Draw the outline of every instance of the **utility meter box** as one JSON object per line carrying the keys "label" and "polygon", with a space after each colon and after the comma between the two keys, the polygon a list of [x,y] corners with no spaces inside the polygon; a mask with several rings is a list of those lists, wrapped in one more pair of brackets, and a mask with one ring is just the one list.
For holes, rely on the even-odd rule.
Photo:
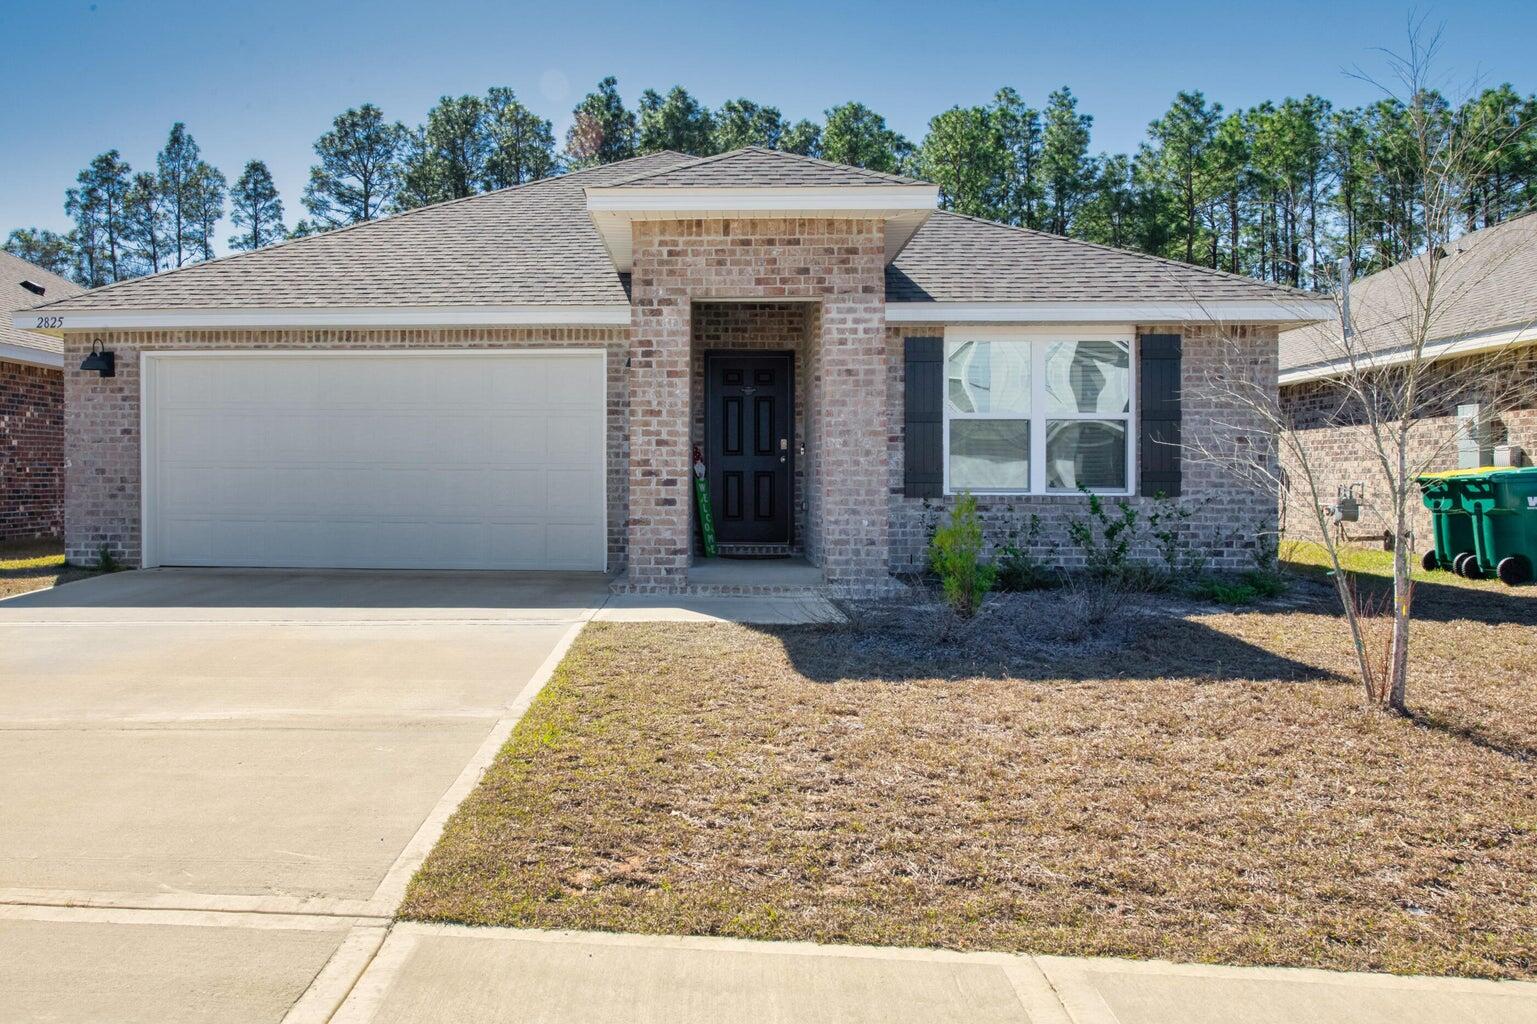
{"label": "utility meter box", "polygon": [[1491,421],[1481,404],[1458,405],[1456,412],[1457,420],[1458,468],[1470,469],[1491,465],[1494,455],[1491,436]]}

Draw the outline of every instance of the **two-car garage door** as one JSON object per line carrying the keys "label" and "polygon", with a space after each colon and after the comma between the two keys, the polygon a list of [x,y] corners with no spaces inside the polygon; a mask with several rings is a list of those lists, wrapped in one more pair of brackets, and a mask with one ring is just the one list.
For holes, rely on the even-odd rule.
{"label": "two-car garage door", "polygon": [[335,352],[150,353],[143,359],[145,564],[290,567],[604,570],[606,562],[605,467],[605,365],[602,352]]}

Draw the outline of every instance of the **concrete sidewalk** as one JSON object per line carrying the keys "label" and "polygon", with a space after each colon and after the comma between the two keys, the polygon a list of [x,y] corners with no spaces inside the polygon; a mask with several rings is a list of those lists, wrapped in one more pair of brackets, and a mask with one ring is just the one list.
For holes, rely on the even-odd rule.
{"label": "concrete sidewalk", "polygon": [[716,1024],[723,1021],[781,1024],[1203,1024],[1528,1024],[1537,1019],[1537,984],[1121,961],[679,937],[489,929],[407,923],[396,924],[332,1020],[338,1024],[534,1024]]}

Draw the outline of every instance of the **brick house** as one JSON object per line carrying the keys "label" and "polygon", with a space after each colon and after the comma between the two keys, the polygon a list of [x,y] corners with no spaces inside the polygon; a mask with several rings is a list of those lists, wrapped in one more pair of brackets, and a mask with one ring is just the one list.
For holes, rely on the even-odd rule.
{"label": "brick house", "polygon": [[[1364,365],[1400,365],[1413,338],[1404,324],[1421,306],[1428,259],[1437,259],[1439,280],[1425,353],[1432,363],[1420,386],[1426,397],[1412,439],[1411,462],[1432,471],[1492,465],[1499,456],[1527,466],[1537,454],[1537,301],[1537,214],[1530,214],[1455,238],[1434,255],[1424,255],[1358,280],[1349,290],[1353,341],[1347,350],[1340,335],[1339,317],[1282,332],[1280,347],[1280,395],[1283,420],[1301,433],[1326,501],[1349,487],[1362,499],[1361,519],[1347,528],[1358,538],[1379,537],[1390,526],[1380,470],[1374,463],[1372,446],[1339,381],[1351,350]],[[1287,464],[1289,530],[1305,534],[1315,529],[1302,476],[1295,465]],[[1415,532],[1428,545],[1430,512],[1417,506]]]}
{"label": "brick house", "polygon": [[[58,338],[15,327],[8,314],[0,322],[0,542],[62,536],[64,483],[63,346]],[[0,296],[6,311],[22,309],[45,300],[78,294],[83,290],[70,281],[5,252],[0,252]]]}
{"label": "brick house", "polygon": [[[1080,485],[1141,503],[1160,490],[1199,505],[1191,539],[1219,564],[1245,564],[1257,530],[1274,529],[1276,497],[1184,455],[1178,441],[1221,417],[1196,387],[1223,337],[1240,339],[1246,372],[1273,387],[1279,327],[1322,315],[1315,301],[1247,279],[941,212],[935,185],[752,147],[703,160],[666,152],[530,183],[106,288],[30,311],[17,321],[49,328],[64,340],[67,370],[67,547],[71,558],[91,558],[103,544],[126,564],[610,570],[631,590],[687,588],[696,550],[691,450],[703,452],[718,534],[726,553],[800,556],[838,590],[877,589],[921,562],[929,516],[962,490],[978,494],[995,538],[1032,510],[1047,522],[1046,537],[1062,542],[1063,517],[1084,506]],[[73,370],[95,343],[115,354],[114,377]]]}

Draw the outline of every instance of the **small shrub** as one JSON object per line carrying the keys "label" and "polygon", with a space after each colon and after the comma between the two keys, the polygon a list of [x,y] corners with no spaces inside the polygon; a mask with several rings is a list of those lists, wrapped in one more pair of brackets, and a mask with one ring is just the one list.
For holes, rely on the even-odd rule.
{"label": "small shrub", "polygon": [[96,571],[104,573],[111,573],[120,571],[123,567],[116,559],[109,547],[104,543],[99,547],[97,563],[95,567]]}
{"label": "small shrub", "polygon": [[1050,588],[1058,584],[1058,575],[1044,560],[1031,553],[1038,542],[1041,529],[1040,516],[1032,513],[1021,537],[1021,531],[1011,531],[1007,540],[998,550],[995,563],[997,588],[1004,592],[1018,593]]}
{"label": "small shrub", "polygon": [[1125,575],[1139,519],[1137,511],[1126,500],[1117,501],[1118,512],[1113,515],[1107,510],[1101,497],[1084,488],[1079,488],[1088,498],[1088,518],[1070,517],[1067,524],[1069,537],[1083,554],[1088,572],[1095,577],[1117,579]]}
{"label": "small shrub", "polygon": [[1248,570],[1240,577],[1242,584],[1252,589],[1260,596],[1266,598],[1275,598],[1285,593],[1289,585],[1282,573],[1277,568]]}
{"label": "small shrub", "polygon": [[973,615],[995,582],[995,569],[982,560],[983,537],[975,498],[967,492],[961,496],[953,508],[947,522],[935,529],[930,544],[930,562],[932,570],[939,578],[946,600],[955,612],[964,617]]}
{"label": "small shrub", "polygon": [[1254,603],[1260,596],[1259,592],[1245,583],[1227,581],[1210,576],[1197,579],[1188,589],[1190,596],[1224,605],[1246,605]]}

